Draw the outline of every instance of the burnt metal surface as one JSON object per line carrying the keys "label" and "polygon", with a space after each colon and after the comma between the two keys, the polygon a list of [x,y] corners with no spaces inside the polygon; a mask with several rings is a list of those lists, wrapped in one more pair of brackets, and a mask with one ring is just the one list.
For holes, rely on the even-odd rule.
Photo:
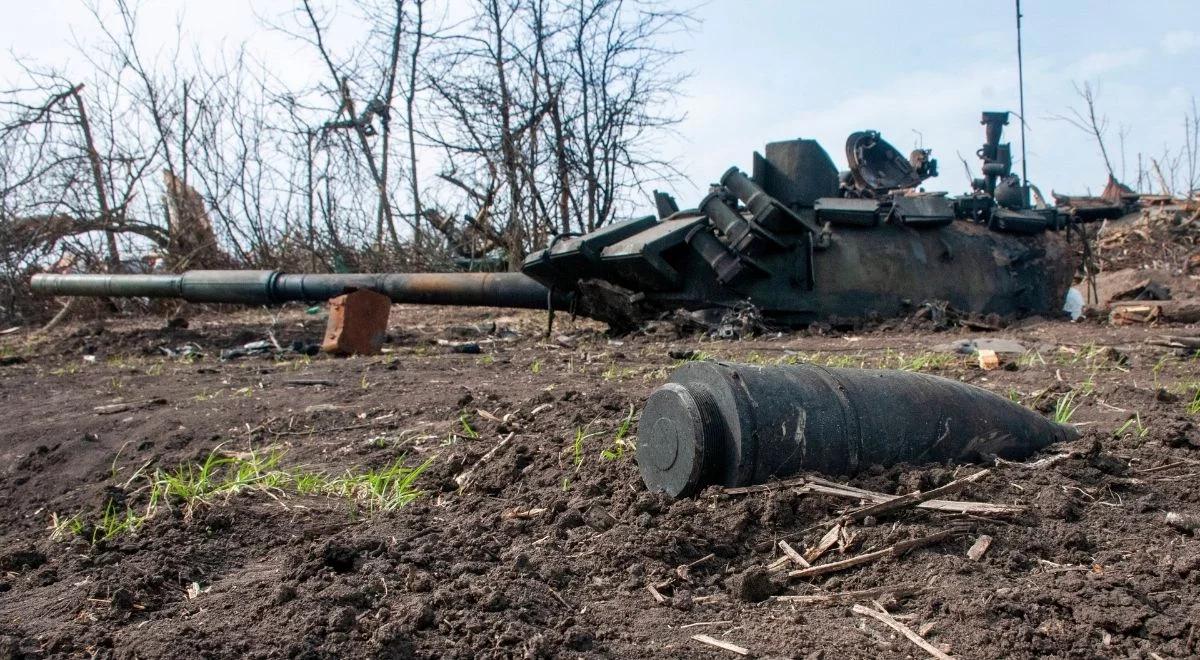
{"label": "burnt metal surface", "polygon": [[882,197],[894,191],[916,187],[924,180],[937,174],[936,161],[930,157],[930,151],[916,150],[907,160],[889,143],[882,139],[878,131],[861,131],[850,134],[846,144],[846,155],[850,168],[850,177],[852,184],[843,191],[844,195],[874,198]]}
{"label": "burnt metal surface", "polygon": [[1076,265],[1057,229],[1102,215],[1079,210],[1064,213],[1039,201],[1037,208],[1027,203],[1029,186],[1011,174],[1011,152],[1001,139],[1008,112],[984,112],[985,142],[979,151],[984,174],[970,194],[954,197],[916,187],[937,171],[929,150],[917,150],[906,159],[874,130],[853,133],[845,146],[851,169],[841,180],[828,154],[815,141],[802,139],[768,143],[764,155],[754,154],[753,176],[730,167],[695,209],[682,210],[666,193],[655,193],[657,214],[609,224],[585,235],[564,235],[525,258],[521,274],[376,274],[310,275],[260,271],[200,271],[174,275],[38,275],[32,280],[35,292],[56,295],[179,297],[198,302],[275,303],[297,300],[325,300],[351,289],[370,289],[405,303],[568,309],[623,329],[675,310],[754,308],[765,321],[791,326],[829,318],[846,319],[906,315],[927,302],[947,303],[961,312],[1007,316],[1058,313]]}
{"label": "burnt metal surface", "polygon": [[768,367],[712,362],[692,362],[674,371],[669,381],[651,394],[639,419],[636,458],[646,487],[675,497],[690,495],[708,485],[741,486],[766,483],[807,469],[833,475],[849,474],[869,465],[980,460],[995,457],[1022,459],[1054,442],[1077,439],[1075,427],[1057,424],[1026,408],[980,388],[936,376],[905,371],[825,368],[810,364]]}

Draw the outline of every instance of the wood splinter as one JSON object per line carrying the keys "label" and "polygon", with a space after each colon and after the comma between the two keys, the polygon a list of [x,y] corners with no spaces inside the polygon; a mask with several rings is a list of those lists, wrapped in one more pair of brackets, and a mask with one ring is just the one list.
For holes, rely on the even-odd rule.
{"label": "wood splinter", "polygon": [[979,561],[988,550],[993,540],[992,536],[986,535],[981,535],[967,551],[967,557],[972,561]]}
{"label": "wood splinter", "polygon": [[746,656],[750,653],[748,649],[729,642],[706,635],[698,634],[691,637],[693,640],[728,651],[742,656]]}

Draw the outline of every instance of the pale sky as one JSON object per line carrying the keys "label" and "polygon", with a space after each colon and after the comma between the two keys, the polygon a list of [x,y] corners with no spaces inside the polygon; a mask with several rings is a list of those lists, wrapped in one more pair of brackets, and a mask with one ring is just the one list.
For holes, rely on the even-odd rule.
{"label": "pale sky", "polygon": [[[961,153],[979,173],[974,153],[983,137],[978,121],[980,110],[1018,109],[1014,10],[1012,0],[860,0],[854,3],[774,0],[711,0],[695,12],[700,24],[677,44],[689,51],[679,66],[695,74],[680,90],[679,108],[688,117],[662,145],[663,153],[673,157],[688,179],[661,187],[674,190],[684,205],[695,203],[708,183],[733,164],[749,169],[752,152],[769,141],[798,137],[817,138],[841,167],[845,137],[855,130],[877,129],[904,153],[921,141],[939,158],[941,175],[925,187],[959,193],[969,188],[957,154]],[[1126,126],[1125,175],[1135,179],[1137,153],[1158,157],[1183,145],[1184,115],[1200,92],[1200,3],[1196,0],[1089,1],[1085,0],[1024,0],[1023,5],[1029,175],[1044,192],[1098,193],[1106,181],[1102,162],[1092,139],[1067,124],[1049,118],[1079,104],[1072,85],[1088,82],[1098,89],[1099,110],[1109,118],[1109,149],[1119,176],[1122,169],[1118,127]],[[183,16],[185,48],[214,52],[246,42],[251,52],[285,80],[304,81],[323,74],[310,50],[262,27],[261,17],[279,17],[293,5],[287,0],[148,0],[140,13],[144,51],[152,55],[174,37],[176,20]],[[14,79],[14,56],[80,72],[72,42],[89,40],[94,21],[81,0],[0,0],[9,9],[0,25],[0,82]],[[1015,156],[1020,155],[1016,120],[1008,128]]]}

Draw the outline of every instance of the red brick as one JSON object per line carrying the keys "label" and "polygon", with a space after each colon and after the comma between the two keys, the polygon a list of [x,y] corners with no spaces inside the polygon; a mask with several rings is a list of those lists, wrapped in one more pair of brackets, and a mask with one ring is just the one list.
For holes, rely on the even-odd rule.
{"label": "red brick", "polygon": [[323,351],[337,355],[371,355],[379,353],[386,334],[391,305],[390,297],[368,290],[358,290],[329,300],[328,322],[322,346]]}

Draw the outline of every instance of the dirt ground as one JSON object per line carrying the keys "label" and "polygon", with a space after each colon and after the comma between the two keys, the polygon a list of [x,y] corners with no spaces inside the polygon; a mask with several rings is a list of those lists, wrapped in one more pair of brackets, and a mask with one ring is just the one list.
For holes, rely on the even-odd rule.
{"label": "dirt ground", "polygon": [[[1197,329],[1028,320],[994,332],[879,327],[851,332],[801,332],[725,342],[667,332],[611,339],[590,323],[559,318],[554,340],[543,340],[544,314],[395,307],[385,355],[350,359],[287,354],[220,360],[220,350],[273,337],[281,345],[319,341],[324,319],[298,308],[198,314],[182,329],[152,317],[75,324],[36,341],[16,332],[0,342],[0,657],[617,657],[737,657],[692,638],[705,634],[766,658],[925,657],[925,652],[877,621],[851,612],[852,605],[880,606],[938,647],[958,657],[1185,657],[1200,654],[1200,539],[1165,522],[1167,512],[1200,516],[1200,361],[1149,342],[1166,334],[1197,334]],[[1084,437],[1019,464],[1002,463],[955,498],[1023,506],[1016,515],[976,517],[914,509],[863,521],[845,548],[833,548],[816,563],[835,561],[950,528],[962,533],[908,553],[807,580],[764,569],[781,557],[780,539],[803,552],[817,543],[831,518],[860,502],[782,488],[737,496],[714,488],[677,502],[644,490],[633,458],[639,405],[679,362],[680,350],[694,358],[908,368],[964,380],[1050,414],[1071,412]],[[277,478],[190,499],[174,496],[148,501],[156,475],[188,473],[211,456],[269,456]],[[378,474],[399,460],[404,467],[430,463],[412,484],[424,494],[391,510],[356,491],[302,490],[298,475]],[[934,465],[870,470],[841,482],[894,495],[928,489],[979,470],[979,466]],[[974,358],[937,350],[942,343],[983,336],[1016,339],[1029,349],[998,370],[982,372]],[[459,353],[435,340],[478,342],[478,354]],[[994,540],[978,561],[966,553],[982,534]],[[787,595],[830,595],[804,602]],[[454,480],[474,468],[464,488]]]}

